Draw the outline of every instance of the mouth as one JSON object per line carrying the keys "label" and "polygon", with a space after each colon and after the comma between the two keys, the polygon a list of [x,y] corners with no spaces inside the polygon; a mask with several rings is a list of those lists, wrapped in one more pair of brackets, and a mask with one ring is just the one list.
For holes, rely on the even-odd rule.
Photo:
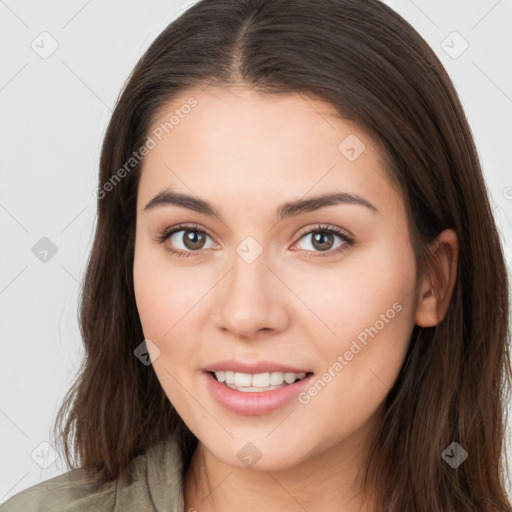
{"label": "mouth", "polygon": [[212,398],[225,409],[235,414],[251,416],[261,416],[293,404],[300,392],[310,385],[314,374],[308,371],[288,372],[272,371],[256,373],[236,372],[232,370],[221,370],[217,368],[203,371],[206,386]]}
{"label": "mouth", "polygon": [[258,393],[271,391],[292,385],[312,375],[312,372],[301,372],[297,373],[291,372],[282,372],[276,371],[251,374],[226,370],[207,372],[219,383],[230,389],[247,393]]}

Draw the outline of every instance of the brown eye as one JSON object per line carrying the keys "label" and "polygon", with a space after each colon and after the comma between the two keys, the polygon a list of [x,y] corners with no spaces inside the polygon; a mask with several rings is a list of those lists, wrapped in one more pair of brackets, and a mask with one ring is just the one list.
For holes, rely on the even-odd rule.
{"label": "brown eye", "polygon": [[332,227],[324,227],[311,230],[303,234],[300,239],[301,240],[309,241],[310,242],[301,248],[307,251],[306,252],[311,253],[316,256],[324,256],[320,253],[334,254],[348,247],[352,244],[352,240],[347,236]]}
{"label": "brown eye", "polygon": [[197,231],[189,230],[183,230],[184,234],[182,237],[182,240],[186,248],[192,250],[196,250],[200,249],[204,246],[205,240],[205,234],[201,232]]}
{"label": "brown eye", "polygon": [[182,251],[198,251],[201,249],[205,248],[208,236],[205,232],[197,229],[187,228],[189,229],[179,229],[170,234],[167,238],[172,247]]}
{"label": "brown eye", "polygon": [[320,232],[314,232],[312,238],[312,244],[317,250],[322,251],[330,250],[334,242],[334,236],[332,233]]}
{"label": "brown eye", "polygon": [[[184,224],[180,224],[169,228],[160,233],[155,240],[164,245],[165,250],[175,256],[182,257],[199,256],[206,252],[201,249],[215,248],[217,246],[210,236],[202,229],[198,225],[192,224],[188,225]],[[210,245],[207,244],[209,240]]]}

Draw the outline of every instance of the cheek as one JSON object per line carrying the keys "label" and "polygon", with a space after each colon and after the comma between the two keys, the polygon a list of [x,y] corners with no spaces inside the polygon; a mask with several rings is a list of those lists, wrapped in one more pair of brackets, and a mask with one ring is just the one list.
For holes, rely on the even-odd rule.
{"label": "cheek", "polygon": [[198,284],[197,274],[185,269],[170,265],[166,259],[167,254],[163,248],[155,248],[143,243],[136,247],[134,265],[134,282],[136,302],[145,338],[151,340],[158,348],[160,352],[156,359],[152,358],[152,367],[162,388],[170,402],[193,432],[199,433],[201,425],[208,424],[209,419],[205,411],[198,406],[191,396],[198,394],[197,383],[194,377],[197,366],[196,358],[200,347],[200,320],[197,314],[200,310],[198,302],[205,292]]}
{"label": "cheek", "polygon": [[[415,318],[415,265],[412,253],[407,247],[384,243],[375,246],[370,250],[362,252],[327,283],[322,295],[329,298],[321,310],[327,324],[333,328],[335,335],[318,338],[317,346],[325,365],[318,378],[302,398],[302,404],[310,403],[318,415],[325,415],[324,424],[343,425],[343,417],[347,427],[356,425],[364,421],[378,408],[393,385],[403,363]],[[317,308],[322,306],[318,297]],[[313,297],[321,293],[315,292]]]}
{"label": "cheek", "polygon": [[151,340],[158,348],[160,352],[159,357],[153,360],[153,368],[167,395],[177,407],[185,398],[179,383],[187,383],[187,389],[192,389],[194,385],[191,380],[198,365],[197,359],[201,346],[201,336],[204,320],[201,300],[212,286],[205,271],[170,264],[168,253],[161,247],[156,247],[142,241],[136,246],[133,272],[136,303],[145,339]]}
{"label": "cheek", "polygon": [[[339,272],[333,272],[315,281],[315,285],[301,291],[308,297],[308,304],[332,331],[326,335],[317,337],[317,347],[327,373],[321,380],[328,383],[323,399],[335,399],[334,403],[343,404],[343,408],[361,407],[357,400],[364,399],[364,404],[371,405],[373,398],[377,404],[385,395],[394,382],[404,359],[415,318],[415,265],[412,253],[405,244],[400,245],[385,242],[373,245],[371,249],[359,252],[340,266]],[[351,390],[347,396],[343,390]]]}
{"label": "cheek", "polygon": [[188,315],[192,312],[194,304],[204,291],[196,277],[185,271],[169,264],[169,256],[163,247],[152,247],[149,242],[142,241],[136,244],[133,272],[135,297],[138,311],[145,336],[165,343],[165,339],[171,339],[175,329],[179,327],[180,319],[188,320]]}
{"label": "cheek", "polygon": [[[300,321],[311,325],[315,324],[321,329],[319,339],[329,339],[332,345],[354,337],[366,328],[372,326],[381,319],[381,315],[385,315],[384,321],[391,319],[391,323],[398,327],[401,323],[411,324],[410,312],[415,300],[416,269],[413,254],[407,243],[407,239],[397,243],[400,239],[395,232],[393,236],[383,237],[369,246],[358,248],[332,267],[312,270],[312,264],[292,269],[279,269],[299,297],[303,298],[310,312],[300,316]],[[397,302],[406,313],[395,314],[398,306],[392,307]]]}

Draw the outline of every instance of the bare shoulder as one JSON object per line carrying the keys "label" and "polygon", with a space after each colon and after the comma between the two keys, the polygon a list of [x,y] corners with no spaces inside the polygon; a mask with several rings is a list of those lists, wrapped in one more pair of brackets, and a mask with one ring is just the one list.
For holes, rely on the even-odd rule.
{"label": "bare shoulder", "polygon": [[77,512],[93,510],[100,510],[104,512],[114,511],[117,482],[102,483],[93,477],[87,476],[85,470],[80,468],[69,471],[63,474],[37,484],[14,495],[4,503],[0,505],[0,512],[54,512],[58,511],[69,512]]}

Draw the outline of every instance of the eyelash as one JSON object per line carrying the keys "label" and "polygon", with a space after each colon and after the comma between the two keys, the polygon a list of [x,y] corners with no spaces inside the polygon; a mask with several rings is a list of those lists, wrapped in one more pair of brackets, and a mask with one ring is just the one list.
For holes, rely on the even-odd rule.
{"label": "eyelash", "polygon": [[[299,235],[299,241],[306,235],[321,232],[336,235],[345,243],[334,250],[320,252],[310,251],[305,252],[314,254],[306,254],[307,257],[333,257],[349,249],[354,244],[354,240],[337,228],[330,225],[318,225],[318,226],[304,230]],[[209,236],[207,232],[203,230],[196,224],[180,224],[165,230],[157,236],[156,241],[163,244],[174,234],[182,230],[199,232]],[[203,251],[185,251],[177,250],[164,246],[164,249],[169,253],[178,257],[189,257]]]}

